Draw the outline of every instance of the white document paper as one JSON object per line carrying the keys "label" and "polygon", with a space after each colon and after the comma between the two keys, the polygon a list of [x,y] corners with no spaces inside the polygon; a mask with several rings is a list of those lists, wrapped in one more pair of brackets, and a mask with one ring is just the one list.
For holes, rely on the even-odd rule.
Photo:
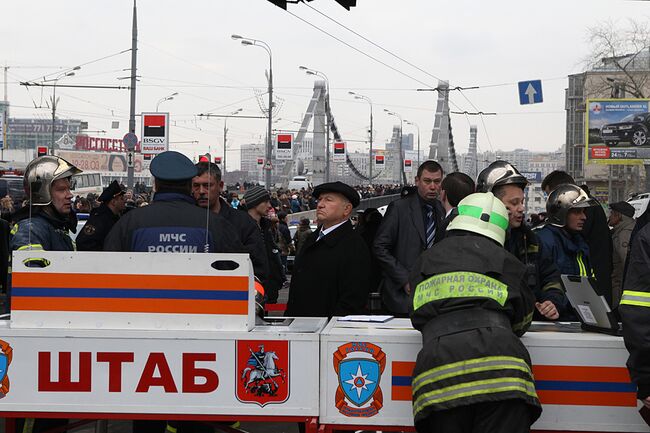
{"label": "white document paper", "polygon": [[591,310],[589,306],[585,305],[578,305],[578,308],[585,323],[592,325],[597,325],[597,321]]}

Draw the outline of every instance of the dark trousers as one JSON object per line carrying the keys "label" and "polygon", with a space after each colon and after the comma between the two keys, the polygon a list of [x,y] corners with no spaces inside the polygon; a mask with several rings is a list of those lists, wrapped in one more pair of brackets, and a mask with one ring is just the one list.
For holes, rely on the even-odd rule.
{"label": "dark trousers", "polygon": [[39,433],[48,431],[51,429],[64,426],[68,424],[68,419],[44,419],[46,418],[30,419],[21,418],[16,420],[16,432],[21,433]]}
{"label": "dark trousers", "polygon": [[423,421],[416,426],[418,433],[530,433],[530,410],[524,400],[513,399],[495,402],[480,403],[448,410],[433,412]]}

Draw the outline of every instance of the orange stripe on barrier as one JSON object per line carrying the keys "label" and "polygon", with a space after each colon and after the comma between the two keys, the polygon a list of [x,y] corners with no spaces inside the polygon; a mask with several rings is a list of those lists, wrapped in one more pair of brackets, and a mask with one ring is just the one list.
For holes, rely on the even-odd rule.
{"label": "orange stripe on barrier", "polygon": [[93,288],[126,289],[214,290],[243,291],[248,290],[248,278],[241,276],[202,276],[180,275],[150,275],[128,274],[86,274],[64,273],[37,273],[16,272],[11,275],[13,287],[65,288]]}
{"label": "orange stripe on barrier", "polygon": [[410,386],[406,387],[400,386],[392,386],[392,400],[401,401],[412,401],[412,392]]}
{"label": "orange stripe on barrier", "polygon": [[101,312],[124,312],[157,313],[204,314],[232,314],[243,315],[247,314],[248,308],[247,301],[215,300],[210,300],[144,299],[102,298],[61,298],[39,297],[13,297],[12,302],[12,310],[47,311]]}
{"label": "orange stripe on barrier", "polygon": [[415,366],[415,362],[408,362],[394,361],[392,364],[392,376],[412,376]]}
{"label": "orange stripe on barrier", "polygon": [[636,393],[630,393],[595,392],[573,391],[542,391],[538,390],[537,393],[541,403],[544,404],[569,405],[602,406],[613,406],[636,407]]}
{"label": "orange stripe on barrier", "polygon": [[631,380],[627,368],[623,367],[604,367],[582,366],[564,366],[542,365],[533,365],[533,372],[535,380],[569,381],[574,382],[624,382],[629,383]]}

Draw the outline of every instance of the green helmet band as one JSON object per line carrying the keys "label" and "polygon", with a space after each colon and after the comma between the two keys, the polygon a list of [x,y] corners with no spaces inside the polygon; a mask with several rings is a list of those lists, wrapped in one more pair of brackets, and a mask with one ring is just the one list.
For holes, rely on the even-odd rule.
{"label": "green helmet band", "polygon": [[479,220],[493,224],[505,231],[508,227],[509,221],[505,218],[497,213],[493,212],[489,214],[483,212],[483,209],[477,206],[467,205],[459,205],[458,208],[459,215],[467,216],[479,219]]}

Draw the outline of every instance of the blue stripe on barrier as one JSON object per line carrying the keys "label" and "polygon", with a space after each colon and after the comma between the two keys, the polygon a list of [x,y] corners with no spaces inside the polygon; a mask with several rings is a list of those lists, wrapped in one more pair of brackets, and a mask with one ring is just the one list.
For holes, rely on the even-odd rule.
{"label": "blue stripe on barrier", "polygon": [[42,297],[89,298],[157,299],[175,299],[218,300],[248,300],[248,293],[244,291],[216,291],[194,290],[169,290],[147,289],[115,289],[87,288],[81,289],[59,288],[27,288],[21,287],[12,289],[12,296],[27,297]]}
{"label": "blue stripe on barrier", "polygon": [[543,380],[535,382],[536,389],[539,391],[577,391],[600,392],[636,392],[636,386],[631,383],[601,382],[583,382],[561,381],[550,381]]}
{"label": "blue stripe on barrier", "polygon": [[392,386],[411,386],[412,381],[412,377],[408,376],[392,376]]}

